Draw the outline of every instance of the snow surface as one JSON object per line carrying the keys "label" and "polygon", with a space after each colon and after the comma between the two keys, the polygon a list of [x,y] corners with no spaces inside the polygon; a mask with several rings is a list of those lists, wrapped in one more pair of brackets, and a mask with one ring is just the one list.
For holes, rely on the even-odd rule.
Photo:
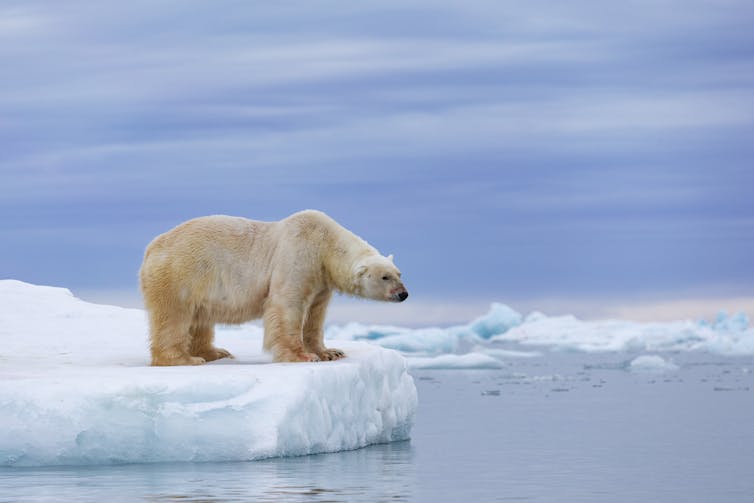
{"label": "snow surface", "polygon": [[261,329],[256,326],[218,330],[218,344],[232,349],[237,360],[224,360],[197,367],[148,367],[146,316],[143,311],[90,304],[77,299],[66,289],[36,286],[7,279],[0,282],[0,466],[28,466],[179,461],[229,461],[336,451],[408,438],[417,404],[416,388],[400,353],[360,342],[339,343],[349,357],[335,362],[274,364],[261,351]]}

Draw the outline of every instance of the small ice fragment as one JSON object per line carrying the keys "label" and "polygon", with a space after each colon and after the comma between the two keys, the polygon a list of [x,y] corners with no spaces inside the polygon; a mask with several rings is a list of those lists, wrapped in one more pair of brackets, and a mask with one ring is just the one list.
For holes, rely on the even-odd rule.
{"label": "small ice fragment", "polygon": [[680,368],[672,362],[664,360],[662,357],[655,355],[643,355],[636,358],[629,363],[629,370],[643,372],[665,372],[676,371]]}

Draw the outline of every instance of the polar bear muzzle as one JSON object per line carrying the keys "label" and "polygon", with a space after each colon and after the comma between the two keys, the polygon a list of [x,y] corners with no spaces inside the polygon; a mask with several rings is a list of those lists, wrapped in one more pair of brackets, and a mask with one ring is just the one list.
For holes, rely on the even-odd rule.
{"label": "polar bear muzzle", "polygon": [[407,299],[409,295],[405,287],[401,287],[391,292],[391,297],[392,301],[397,302],[402,302]]}

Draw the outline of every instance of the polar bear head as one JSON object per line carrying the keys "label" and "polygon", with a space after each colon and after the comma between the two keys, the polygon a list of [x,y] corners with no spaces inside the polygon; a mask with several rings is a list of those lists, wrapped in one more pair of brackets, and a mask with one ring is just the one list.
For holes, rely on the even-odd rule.
{"label": "polar bear head", "polygon": [[401,272],[394,264],[392,255],[386,257],[379,255],[371,255],[360,260],[355,267],[355,273],[357,285],[357,290],[359,295],[370,299],[397,302],[402,302],[408,297],[408,293],[401,280]]}

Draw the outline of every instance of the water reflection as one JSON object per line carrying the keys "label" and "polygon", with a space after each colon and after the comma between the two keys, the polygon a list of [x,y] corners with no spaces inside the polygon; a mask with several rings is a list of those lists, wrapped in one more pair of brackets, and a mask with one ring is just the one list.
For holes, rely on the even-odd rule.
{"label": "water reflection", "polygon": [[110,467],[86,467],[0,470],[0,485],[3,489],[0,501],[131,501],[135,499],[159,503],[170,502],[237,502],[248,501],[271,502],[293,502],[406,501],[412,499],[414,490],[413,454],[410,442],[396,442],[352,451],[290,458],[280,458],[242,463],[218,463],[133,465]]}
{"label": "water reflection", "polygon": [[0,468],[0,502],[66,501],[108,503],[140,501],[161,502],[360,502],[400,501],[433,502],[529,500],[594,502],[675,501],[754,501],[752,477],[754,407],[749,390],[754,389],[754,362],[751,357],[735,359],[701,355],[672,355],[680,370],[660,378],[630,371],[614,363],[632,360],[636,355],[553,354],[539,362],[513,360],[505,369],[494,371],[427,371],[415,373],[420,399],[412,441],[374,446],[356,451],[242,463],[136,465],[113,467],[26,469]]}

